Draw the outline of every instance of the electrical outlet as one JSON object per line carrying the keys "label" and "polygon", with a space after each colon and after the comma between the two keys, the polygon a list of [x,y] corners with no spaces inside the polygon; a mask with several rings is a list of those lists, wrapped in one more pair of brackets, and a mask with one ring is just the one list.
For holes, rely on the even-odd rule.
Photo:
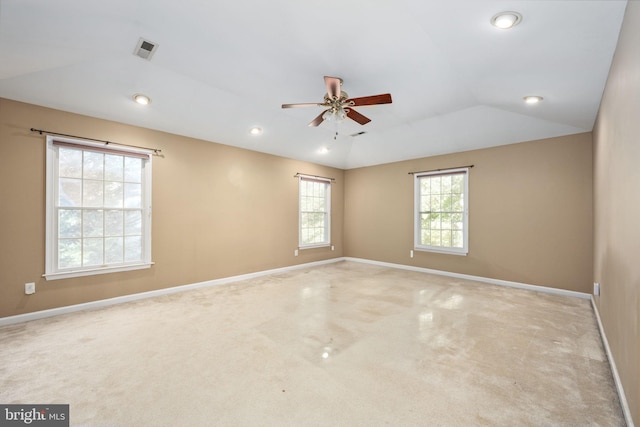
{"label": "electrical outlet", "polygon": [[596,296],[599,296],[600,294],[600,284],[598,282],[594,282],[593,294]]}
{"label": "electrical outlet", "polygon": [[412,250],[410,250],[410,257],[413,258],[414,256],[414,251]]}
{"label": "electrical outlet", "polygon": [[294,256],[298,256],[299,254],[298,249],[294,250]]}
{"label": "electrical outlet", "polygon": [[35,283],[33,282],[29,283],[25,283],[25,294],[30,295],[35,293]]}
{"label": "electrical outlet", "polygon": [[331,247],[331,251],[334,251],[335,250],[335,246],[333,244]]}

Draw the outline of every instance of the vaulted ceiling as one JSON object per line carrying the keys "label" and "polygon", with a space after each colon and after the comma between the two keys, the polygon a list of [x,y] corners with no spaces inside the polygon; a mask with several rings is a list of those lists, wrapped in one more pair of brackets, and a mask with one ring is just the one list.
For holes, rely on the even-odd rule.
{"label": "vaulted ceiling", "polygon": [[[202,0],[0,0],[0,97],[346,169],[590,131],[594,123],[621,26],[626,0],[585,1],[325,0],[318,2],[283,0],[206,1]],[[282,103],[321,102],[326,91],[324,75],[343,78],[343,89],[352,97],[391,93],[394,103],[356,108],[373,121],[363,126],[351,120],[312,127],[306,125],[322,111],[321,107],[282,109]],[[501,30],[489,24],[492,16],[501,11],[517,11],[523,20],[511,30]],[[158,45],[150,61],[133,55],[140,37]],[[131,98],[136,93],[144,93],[153,100],[149,106],[137,105]],[[525,95],[543,96],[543,102],[531,106],[522,101]],[[248,133],[254,125],[263,129],[261,136]]]}

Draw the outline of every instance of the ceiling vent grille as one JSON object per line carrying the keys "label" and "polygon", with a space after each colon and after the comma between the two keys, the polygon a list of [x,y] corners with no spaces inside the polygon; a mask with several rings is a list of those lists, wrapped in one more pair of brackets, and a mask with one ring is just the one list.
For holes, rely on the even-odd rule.
{"label": "ceiling vent grille", "polygon": [[149,41],[142,38],[140,38],[137,44],[133,53],[137,56],[146,60],[150,60],[157,49],[158,44]]}

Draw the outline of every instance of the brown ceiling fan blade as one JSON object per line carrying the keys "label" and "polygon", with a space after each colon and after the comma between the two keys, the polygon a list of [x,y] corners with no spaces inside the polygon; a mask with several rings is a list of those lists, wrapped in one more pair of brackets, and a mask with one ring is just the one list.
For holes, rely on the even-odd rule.
{"label": "brown ceiling fan blade", "polygon": [[351,119],[357,122],[362,125],[364,125],[371,121],[371,119],[370,119],[354,110],[355,109],[348,109],[347,112],[347,116]]}
{"label": "brown ceiling fan blade", "polygon": [[393,103],[392,102],[391,94],[386,94],[374,95],[370,96],[354,98],[348,99],[347,102],[354,106],[362,106]]}
{"label": "brown ceiling fan blade", "polygon": [[292,108],[299,107],[318,106],[324,106],[324,104],[320,103],[295,103],[293,104],[282,104],[282,108]]}
{"label": "brown ceiling fan blade", "polygon": [[324,76],[328,96],[331,98],[339,99],[341,94],[341,84],[342,80],[336,77]]}
{"label": "brown ceiling fan blade", "polygon": [[312,122],[310,122],[308,126],[312,127],[316,127],[324,121],[323,114],[329,110],[325,110],[317,116]]}

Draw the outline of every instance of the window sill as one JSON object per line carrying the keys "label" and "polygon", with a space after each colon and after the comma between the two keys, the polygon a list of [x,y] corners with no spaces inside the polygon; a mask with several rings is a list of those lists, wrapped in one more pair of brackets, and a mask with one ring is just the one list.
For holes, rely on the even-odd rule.
{"label": "window sill", "polygon": [[449,250],[445,248],[429,247],[414,247],[414,250],[424,252],[429,252],[436,253],[453,255],[462,256],[467,256],[468,254],[468,250],[464,249],[456,250]]}
{"label": "window sill", "polygon": [[313,245],[299,246],[298,249],[301,250],[311,249],[324,248],[330,248],[332,244],[328,243],[323,243],[321,244]]}
{"label": "window sill", "polygon": [[81,270],[73,270],[43,274],[43,277],[47,280],[55,280],[86,276],[111,273],[137,270],[150,268],[155,263],[150,262],[148,263],[143,263],[126,265],[114,267],[106,267]]}

